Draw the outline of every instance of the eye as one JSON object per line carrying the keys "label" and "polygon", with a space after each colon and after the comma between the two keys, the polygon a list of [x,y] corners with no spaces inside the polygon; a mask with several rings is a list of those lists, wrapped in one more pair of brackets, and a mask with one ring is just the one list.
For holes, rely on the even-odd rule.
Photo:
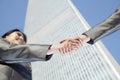
{"label": "eye", "polygon": [[23,36],[19,33],[17,33],[18,36]]}

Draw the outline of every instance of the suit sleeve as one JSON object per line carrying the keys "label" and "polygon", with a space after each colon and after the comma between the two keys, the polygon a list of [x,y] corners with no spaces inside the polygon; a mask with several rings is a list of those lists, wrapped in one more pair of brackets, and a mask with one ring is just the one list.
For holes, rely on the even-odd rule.
{"label": "suit sleeve", "polygon": [[45,45],[33,44],[29,44],[27,45],[17,45],[8,47],[4,47],[6,46],[0,48],[0,60],[1,60],[7,63],[12,63],[25,62],[40,61],[44,61],[50,59],[52,55],[47,55],[47,53],[49,49],[50,45]]}
{"label": "suit sleeve", "polygon": [[116,11],[109,17],[104,21],[93,28],[84,33],[82,33],[90,37],[91,39],[88,43],[92,44],[97,41],[106,36],[107,35],[108,35],[120,29],[120,7],[118,7]]}

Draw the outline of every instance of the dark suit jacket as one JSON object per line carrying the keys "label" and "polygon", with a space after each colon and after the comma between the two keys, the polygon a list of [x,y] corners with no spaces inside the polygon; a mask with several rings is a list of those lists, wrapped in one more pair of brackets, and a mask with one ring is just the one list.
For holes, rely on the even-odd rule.
{"label": "dark suit jacket", "polygon": [[87,35],[92,39],[88,42],[91,44],[92,44],[102,38],[109,34],[111,34],[111,33],[116,31],[120,29],[120,7],[118,7],[114,13],[109,17],[101,23],[96,26],[93,28],[84,33],[85,34]]}
{"label": "dark suit jacket", "polygon": [[[0,67],[0,80],[27,80],[29,79],[25,79],[21,78],[21,76],[25,78],[26,78],[27,74],[26,76],[22,76],[25,74],[28,73],[25,65],[22,65],[22,64],[35,61],[45,61],[50,59],[52,55],[46,55],[46,53],[47,53],[50,46],[51,45],[42,45],[36,44],[20,45],[10,45],[10,43],[6,41],[1,38],[0,39],[0,64],[1,62]],[[16,70],[19,74],[20,72],[20,75],[16,73]],[[19,70],[21,69],[22,71]],[[16,78],[18,79],[15,79]]]}

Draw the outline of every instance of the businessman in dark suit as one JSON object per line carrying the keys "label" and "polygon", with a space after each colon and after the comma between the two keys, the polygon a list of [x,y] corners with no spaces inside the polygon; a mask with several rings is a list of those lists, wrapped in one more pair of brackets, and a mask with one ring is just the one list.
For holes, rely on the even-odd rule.
{"label": "businessman in dark suit", "polygon": [[79,42],[79,46],[80,45],[84,42],[86,42],[90,44],[94,44],[95,42],[108,35],[120,29],[120,6],[119,6],[112,15],[102,22],[96,26],[91,29],[90,29],[82,34],[82,35],[69,38],[62,40],[60,43],[66,42],[71,43],[76,43],[75,39],[76,40],[80,41]]}

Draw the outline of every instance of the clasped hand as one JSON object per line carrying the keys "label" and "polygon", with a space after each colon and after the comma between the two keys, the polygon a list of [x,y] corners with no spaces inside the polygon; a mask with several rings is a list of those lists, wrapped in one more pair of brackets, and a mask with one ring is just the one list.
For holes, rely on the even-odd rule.
{"label": "clasped hand", "polygon": [[79,46],[82,46],[82,43],[85,42],[89,41],[91,39],[89,38],[85,35],[81,35],[79,36],[73,37],[64,39],[60,41],[60,44],[51,46],[51,50],[58,50],[59,52],[65,54],[63,53],[67,53],[77,49],[81,47]]}

